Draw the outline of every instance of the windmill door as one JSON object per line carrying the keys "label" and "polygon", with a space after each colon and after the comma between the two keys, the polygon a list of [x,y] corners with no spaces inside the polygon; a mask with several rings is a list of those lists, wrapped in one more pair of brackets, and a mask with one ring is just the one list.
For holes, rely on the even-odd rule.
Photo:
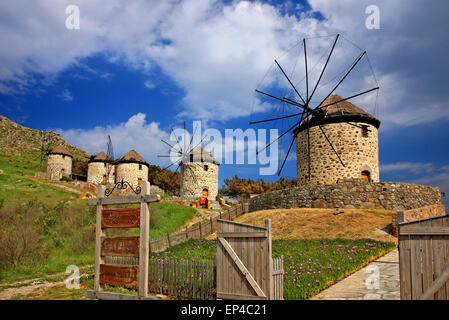
{"label": "windmill door", "polygon": [[207,198],[208,196],[208,189],[206,188],[205,187],[202,191],[202,197]]}
{"label": "windmill door", "polygon": [[366,180],[370,181],[370,172],[368,171],[362,171],[361,173],[361,177],[362,179],[366,179]]}
{"label": "windmill door", "polygon": [[266,300],[274,297],[272,287],[273,282],[272,271],[271,242],[271,229],[269,219],[266,220],[266,227],[261,227],[239,223],[232,221],[217,219],[217,251],[216,255],[217,277],[217,299],[255,299]]}

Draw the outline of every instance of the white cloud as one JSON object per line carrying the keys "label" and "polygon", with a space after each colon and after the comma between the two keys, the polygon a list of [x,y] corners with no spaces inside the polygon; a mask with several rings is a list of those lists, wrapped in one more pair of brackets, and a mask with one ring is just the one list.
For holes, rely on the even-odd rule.
{"label": "white cloud", "polygon": [[433,171],[434,171],[434,167],[432,163],[409,162],[397,162],[399,163],[385,164],[380,166],[380,167],[381,172],[401,172],[405,171],[407,172],[411,172],[415,174],[424,173],[429,173]]}
{"label": "white cloud", "polygon": [[64,89],[60,96],[64,101],[73,101],[73,96],[69,90],[68,89]]}
{"label": "white cloud", "polygon": [[148,122],[144,113],[137,113],[131,117],[125,122],[115,125],[109,125],[105,127],[98,126],[92,129],[70,129],[66,130],[60,129],[53,130],[65,138],[68,142],[81,148],[92,154],[96,154],[102,151],[106,152],[107,148],[107,138],[110,134],[113,144],[115,158],[119,158],[130,150],[134,149],[151,164],[166,165],[165,159],[161,160],[157,155],[168,154],[167,147],[160,141],[168,139],[168,134],[161,129],[158,122]]}
{"label": "white cloud", "polygon": [[149,88],[147,89],[152,89],[156,87],[156,85],[153,81],[149,80],[148,80],[144,82],[145,87]]}

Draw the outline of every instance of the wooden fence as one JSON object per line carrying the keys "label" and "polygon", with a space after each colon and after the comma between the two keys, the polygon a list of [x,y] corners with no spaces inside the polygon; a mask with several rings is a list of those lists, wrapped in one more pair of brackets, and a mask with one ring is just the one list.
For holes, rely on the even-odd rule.
{"label": "wooden fence", "polygon": [[168,234],[165,236],[155,239],[150,240],[150,251],[155,253],[164,251],[169,248],[173,246],[187,241],[190,239],[197,239],[205,237],[217,231],[217,220],[220,219],[227,220],[231,220],[243,214],[248,212],[249,207],[249,203],[239,203],[239,204],[229,209],[225,212],[220,214],[215,217],[211,218],[207,221],[198,223],[199,224],[179,232]]}
{"label": "wooden fence", "polygon": [[273,286],[272,290],[273,292],[273,299],[276,300],[283,300],[283,278],[284,274],[283,263],[283,257],[282,255],[276,258],[273,258],[273,264],[272,262],[273,268],[272,267]]}
{"label": "wooden fence", "polygon": [[215,266],[213,261],[200,261],[176,259],[164,258],[166,259],[153,259],[149,260],[149,291],[155,293],[161,293],[167,295],[186,298],[206,300],[215,299],[216,295],[215,284],[216,286],[215,275]]}
{"label": "wooden fence", "polygon": [[398,227],[399,247],[400,281],[401,299],[408,300],[424,300],[428,299],[443,300],[449,300],[449,215],[442,216],[407,222],[403,222],[399,221]]}

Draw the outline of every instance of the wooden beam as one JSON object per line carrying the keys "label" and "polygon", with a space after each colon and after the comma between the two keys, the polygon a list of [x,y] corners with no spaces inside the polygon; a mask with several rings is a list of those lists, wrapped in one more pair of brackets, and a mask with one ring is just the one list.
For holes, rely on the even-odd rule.
{"label": "wooden beam", "polygon": [[[101,255],[101,239],[105,236],[102,229],[102,216],[103,206],[100,204],[98,204],[96,210],[96,230],[95,253],[95,258],[94,281],[94,289],[97,293],[102,290],[100,283],[100,266],[103,262]],[[101,200],[104,196],[105,192],[105,186],[101,185],[98,189],[97,197]]]}
{"label": "wooden beam", "polygon": [[230,300],[266,300],[268,299],[264,296],[245,295],[243,294],[232,294],[221,292],[217,292],[217,298],[221,299]]}
{"label": "wooden beam", "polygon": [[90,299],[109,300],[161,300],[160,298],[153,296],[139,297],[138,295],[109,292],[96,292],[93,290],[89,290],[85,291],[85,297],[86,297]]}
{"label": "wooden beam", "polygon": [[88,199],[88,205],[95,205],[100,204],[104,205],[121,204],[128,204],[146,202],[146,203],[155,202],[159,202],[160,200],[160,196],[158,195],[145,195],[143,196],[130,196],[122,197],[100,198],[94,198]]}
{"label": "wooden beam", "polygon": [[[146,297],[148,294],[148,275],[149,253],[149,235],[150,213],[149,205],[145,202],[141,202],[140,211],[140,238],[139,271],[139,297]],[[150,196],[150,183],[146,180],[142,185],[142,191],[141,191],[144,196]]]}
{"label": "wooden beam", "polygon": [[218,235],[221,237],[228,238],[266,238],[268,237],[267,232],[222,232]]}
{"label": "wooden beam", "polygon": [[232,259],[251,286],[259,297],[263,297],[266,298],[266,296],[263,291],[250,273],[245,266],[228,242],[224,239],[220,237],[218,239]]}
{"label": "wooden beam", "polygon": [[271,225],[271,219],[265,219],[265,227],[267,231],[268,236],[267,239],[267,244],[268,248],[267,257],[268,261],[267,265],[268,285],[269,291],[267,295],[270,300],[274,300],[274,291],[272,271],[273,271],[272,250],[272,246]]}
{"label": "wooden beam", "polygon": [[428,300],[433,297],[436,292],[442,287],[449,278],[449,267],[443,271],[443,272],[433,283],[431,287],[426,290],[423,294],[421,298],[421,300]]}

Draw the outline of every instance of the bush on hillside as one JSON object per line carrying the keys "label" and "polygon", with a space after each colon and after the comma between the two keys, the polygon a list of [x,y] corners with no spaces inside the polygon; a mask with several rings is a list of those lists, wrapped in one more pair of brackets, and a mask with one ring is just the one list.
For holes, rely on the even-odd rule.
{"label": "bush on hillside", "polygon": [[11,265],[15,267],[22,263],[26,257],[33,253],[39,246],[39,240],[41,239],[42,235],[36,224],[39,216],[39,209],[34,206],[24,206],[17,208],[0,208],[0,268],[6,267]]}

